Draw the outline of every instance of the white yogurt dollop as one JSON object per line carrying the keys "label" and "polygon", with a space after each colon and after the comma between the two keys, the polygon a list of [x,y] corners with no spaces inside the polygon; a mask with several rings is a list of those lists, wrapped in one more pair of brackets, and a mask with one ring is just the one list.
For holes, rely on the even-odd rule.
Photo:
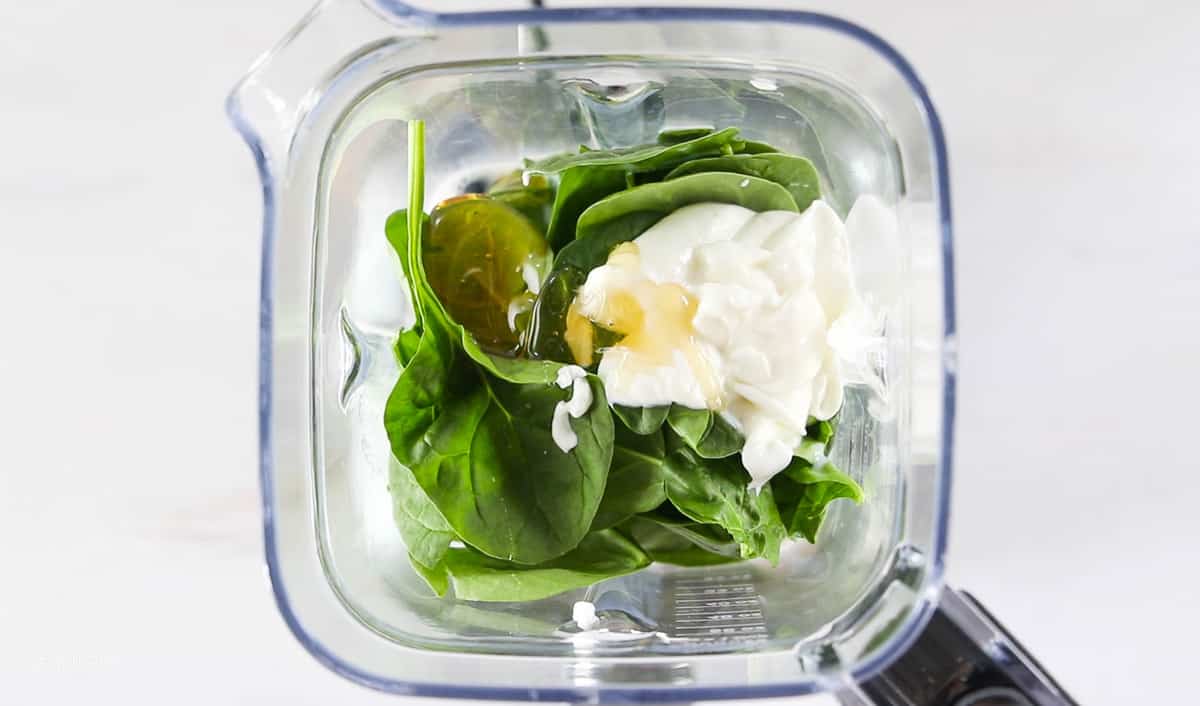
{"label": "white yogurt dollop", "polygon": [[780,211],[758,213],[733,204],[701,203],[679,209],[612,254],[606,264],[591,271],[577,298],[580,314],[602,325],[619,319],[626,328],[620,342],[603,353],[598,369],[610,403],[633,406],[680,405],[717,410],[746,437],[741,459],[751,478],[751,487],[759,488],[788,464],[804,436],[808,418],[829,419],[841,409],[846,373],[857,379],[868,366],[862,360],[879,336],[878,317],[869,311],[856,292],[844,224],[827,204],[817,200],[802,214]]}

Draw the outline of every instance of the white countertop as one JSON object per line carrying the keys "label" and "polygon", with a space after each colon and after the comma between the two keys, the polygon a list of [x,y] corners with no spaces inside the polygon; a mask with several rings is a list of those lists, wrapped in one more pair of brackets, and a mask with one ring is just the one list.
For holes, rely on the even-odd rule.
{"label": "white countertop", "polygon": [[[307,0],[190,3],[122,0],[108,3],[5,3],[0,14],[0,282],[7,336],[0,352],[2,465],[0,469],[0,703],[394,704],[398,701],[341,680],[304,653],[275,612],[262,567],[256,471],[256,343],[260,194],[250,155],[225,121],[221,100],[245,67],[305,12]],[[950,140],[962,354],[950,576],[989,605],[1084,704],[1181,703],[1200,631],[1200,570],[1195,366],[1200,357],[1200,49],[1200,4],[1160,2],[881,3],[825,0],[801,4],[859,21],[894,42],[919,70],[940,110]]]}

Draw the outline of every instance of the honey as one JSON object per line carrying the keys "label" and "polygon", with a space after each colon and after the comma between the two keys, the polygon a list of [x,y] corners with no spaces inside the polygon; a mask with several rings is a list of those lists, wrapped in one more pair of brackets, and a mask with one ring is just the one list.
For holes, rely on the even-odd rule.
{"label": "honey", "polygon": [[718,409],[722,404],[719,385],[711,364],[701,349],[692,323],[699,303],[686,289],[676,283],[655,283],[641,273],[639,252],[636,243],[627,242],[614,249],[606,263],[612,276],[605,279],[612,285],[605,290],[590,293],[585,303],[576,298],[567,312],[566,340],[579,365],[591,365],[594,348],[592,324],[621,336],[614,346],[628,353],[622,358],[623,374],[637,374],[644,370],[673,365],[676,354],[682,355],[709,408]]}

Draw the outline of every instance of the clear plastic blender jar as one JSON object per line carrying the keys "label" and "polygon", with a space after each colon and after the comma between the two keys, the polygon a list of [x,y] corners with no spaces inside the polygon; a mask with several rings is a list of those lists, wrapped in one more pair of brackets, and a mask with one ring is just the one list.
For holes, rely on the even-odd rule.
{"label": "clear plastic blender jar", "polygon": [[[297,638],[324,664],[353,680],[394,693],[471,698],[627,702],[766,697],[835,690],[849,703],[960,703],[971,692],[1000,700],[969,703],[1069,703],[1064,695],[975,602],[943,587],[954,396],[955,344],[946,153],[940,125],[925,90],[905,60],[881,39],[847,22],[813,13],[722,9],[576,9],[434,14],[391,0],[328,0],[317,7],[235,87],[228,111],[258,159],[265,201],[261,311],[260,459],[267,562],[280,611]],[[475,603],[433,597],[409,566],[386,489],[390,452],[382,425],[382,404],[398,372],[389,349],[397,330],[413,321],[406,291],[381,226],[406,199],[407,122],[425,120],[427,204],[462,191],[465,183],[527,158],[590,146],[617,147],[648,142],[663,128],[737,126],[744,135],[812,159],[826,181],[825,198],[843,215],[864,196],[874,198],[891,216],[868,273],[889,293],[885,349],[879,361],[887,393],[852,388],[847,395],[833,457],[867,492],[864,505],[834,504],[816,546],[791,547],[777,568],[748,563],[702,569],[660,566],[549,599],[524,603]],[[587,599],[597,608],[600,630],[580,630],[572,621],[572,604]],[[960,671],[941,677],[949,644]]]}

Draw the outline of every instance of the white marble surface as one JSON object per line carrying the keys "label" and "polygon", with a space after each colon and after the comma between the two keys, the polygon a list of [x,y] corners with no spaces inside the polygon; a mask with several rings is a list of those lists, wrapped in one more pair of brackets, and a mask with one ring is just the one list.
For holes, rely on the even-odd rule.
{"label": "white marble surface", "polygon": [[[255,377],[259,191],[250,156],[224,120],[221,99],[242,70],[306,10],[307,0],[47,2],[0,4],[0,288],[5,334],[0,353],[0,441],[0,703],[379,704],[398,702],[343,681],[304,654],[275,612],[262,569],[255,464]],[[947,127],[953,171],[962,354],[951,576],[983,598],[1086,704],[1183,703],[1197,647],[1200,568],[1194,367],[1200,356],[1200,91],[1200,5],[1182,2],[874,2],[819,0],[791,5],[837,12],[885,35],[908,55],[929,86]]]}

